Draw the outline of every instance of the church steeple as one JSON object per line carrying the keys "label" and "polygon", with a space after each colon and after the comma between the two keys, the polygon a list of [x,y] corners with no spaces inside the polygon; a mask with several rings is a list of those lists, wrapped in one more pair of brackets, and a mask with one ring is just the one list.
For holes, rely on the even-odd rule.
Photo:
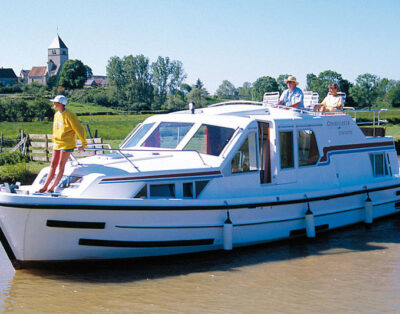
{"label": "church steeple", "polygon": [[54,75],[58,75],[58,74],[61,69],[62,65],[68,60],[68,49],[67,47],[58,34],[57,35],[52,42],[48,48],[48,62],[53,62],[56,67],[56,69],[50,72],[49,73],[50,76]]}
{"label": "church steeple", "polygon": [[54,49],[61,48],[68,49],[64,42],[62,40],[59,36],[58,33],[57,35],[52,42],[48,48],[48,49],[52,49],[56,48]]}

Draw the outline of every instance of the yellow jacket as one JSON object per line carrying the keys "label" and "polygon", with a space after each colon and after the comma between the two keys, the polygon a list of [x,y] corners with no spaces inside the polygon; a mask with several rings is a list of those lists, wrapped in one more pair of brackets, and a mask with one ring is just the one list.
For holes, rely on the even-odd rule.
{"label": "yellow jacket", "polygon": [[76,147],[76,136],[77,134],[82,143],[83,148],[87,146],[87,142],[85,138],[85,133],[84,129],[77,119],[76,115],[67,109],[61,113],[57,111],[54,116],[53,127],[53,133],[52,138],[53,146],[53,150],[72,149]]}

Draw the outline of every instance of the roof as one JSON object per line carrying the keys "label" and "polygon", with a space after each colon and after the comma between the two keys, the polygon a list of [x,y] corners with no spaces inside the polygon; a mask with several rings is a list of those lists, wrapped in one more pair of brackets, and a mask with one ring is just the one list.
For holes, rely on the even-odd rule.
{"label": "roof", "polygon": [[8,78],[17,79],[17,75],[16,77],[15,73],[12,68],[0,68],[0,77],[3,78]]}
{"label": "roof", "polygon": [[47,48],[49,49],[60,48],[64,48],[68,49],[64,42],[62,40],[59,36],[58,33],[57,35],[53,40],[49,47]]}
{"label": "roof", "polygon": [[97,86],[97,84],[95,80],[93,79],[89,79],[85,82],[85,86]]}
{"label": "roof", "polygon": [[37,67],[32,67],[31,71],[29,72],[28,77],[40,77],[45,76],[47,69],[47,67],[45,66],[41,66]]}

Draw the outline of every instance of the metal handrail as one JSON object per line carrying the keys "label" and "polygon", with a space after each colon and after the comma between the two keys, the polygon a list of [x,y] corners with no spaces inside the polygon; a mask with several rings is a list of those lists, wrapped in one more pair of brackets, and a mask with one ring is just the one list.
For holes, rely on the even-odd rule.
{"label": "metal handrail", "polygon": [[[354,120],[358,125],[362,125],[371,124],[371,122],[374,127],[376,123],[379,127],[380,125],[380,123],[387,123],[388,121],[380,118],[380,114],[383,112],[388,111],[388,109],[386,108],[377,109],[369,110],[356,110],[355,108],[351,107],[345,107],[345,109],[350,109],[353,113],[354,111]],[[373,114],[373,120],[371,121],[361,122],[357,122],[357,113],[361,113],[364,112],[372,112]],[[378,116],[376,120],[376,117],[376,113],[378,113]]]}
{"label": "metal handrail", "polygon": [[[204,160],[199,151],[195,150],[183,150],[165,149],[159,150],[161,149],[142,149],[120,148],[111,148],[110,144],[106,143],[101,143],[108,145],[108,148],[85,148],[85,150],[100,151],[114,151],[118,153],[119,154],[131,164],[138,172],[140,172],[139,168],[123,153],[126,152],[176,152],[180,153],[181,152],[193,152],[197,154],[204,165],[210,167]],[[70,156],[78,165],[82,165],[78,160],[72,153]]]}

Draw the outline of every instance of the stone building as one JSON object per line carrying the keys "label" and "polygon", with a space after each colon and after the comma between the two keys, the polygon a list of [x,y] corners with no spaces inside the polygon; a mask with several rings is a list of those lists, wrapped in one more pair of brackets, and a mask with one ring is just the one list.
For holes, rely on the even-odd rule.
{"label": "stone building", "polygon": [[48,57],[47,66],[36,66],[32,67],[32,68],[27,76],[27,83],[37,82],[42,84],[46,84],[48,78],[55,75],[59,75],[60,72],[63,65],[68,59],[68,48],[62,40],[58,34],[57,35],[52,42],[48,48]]}

